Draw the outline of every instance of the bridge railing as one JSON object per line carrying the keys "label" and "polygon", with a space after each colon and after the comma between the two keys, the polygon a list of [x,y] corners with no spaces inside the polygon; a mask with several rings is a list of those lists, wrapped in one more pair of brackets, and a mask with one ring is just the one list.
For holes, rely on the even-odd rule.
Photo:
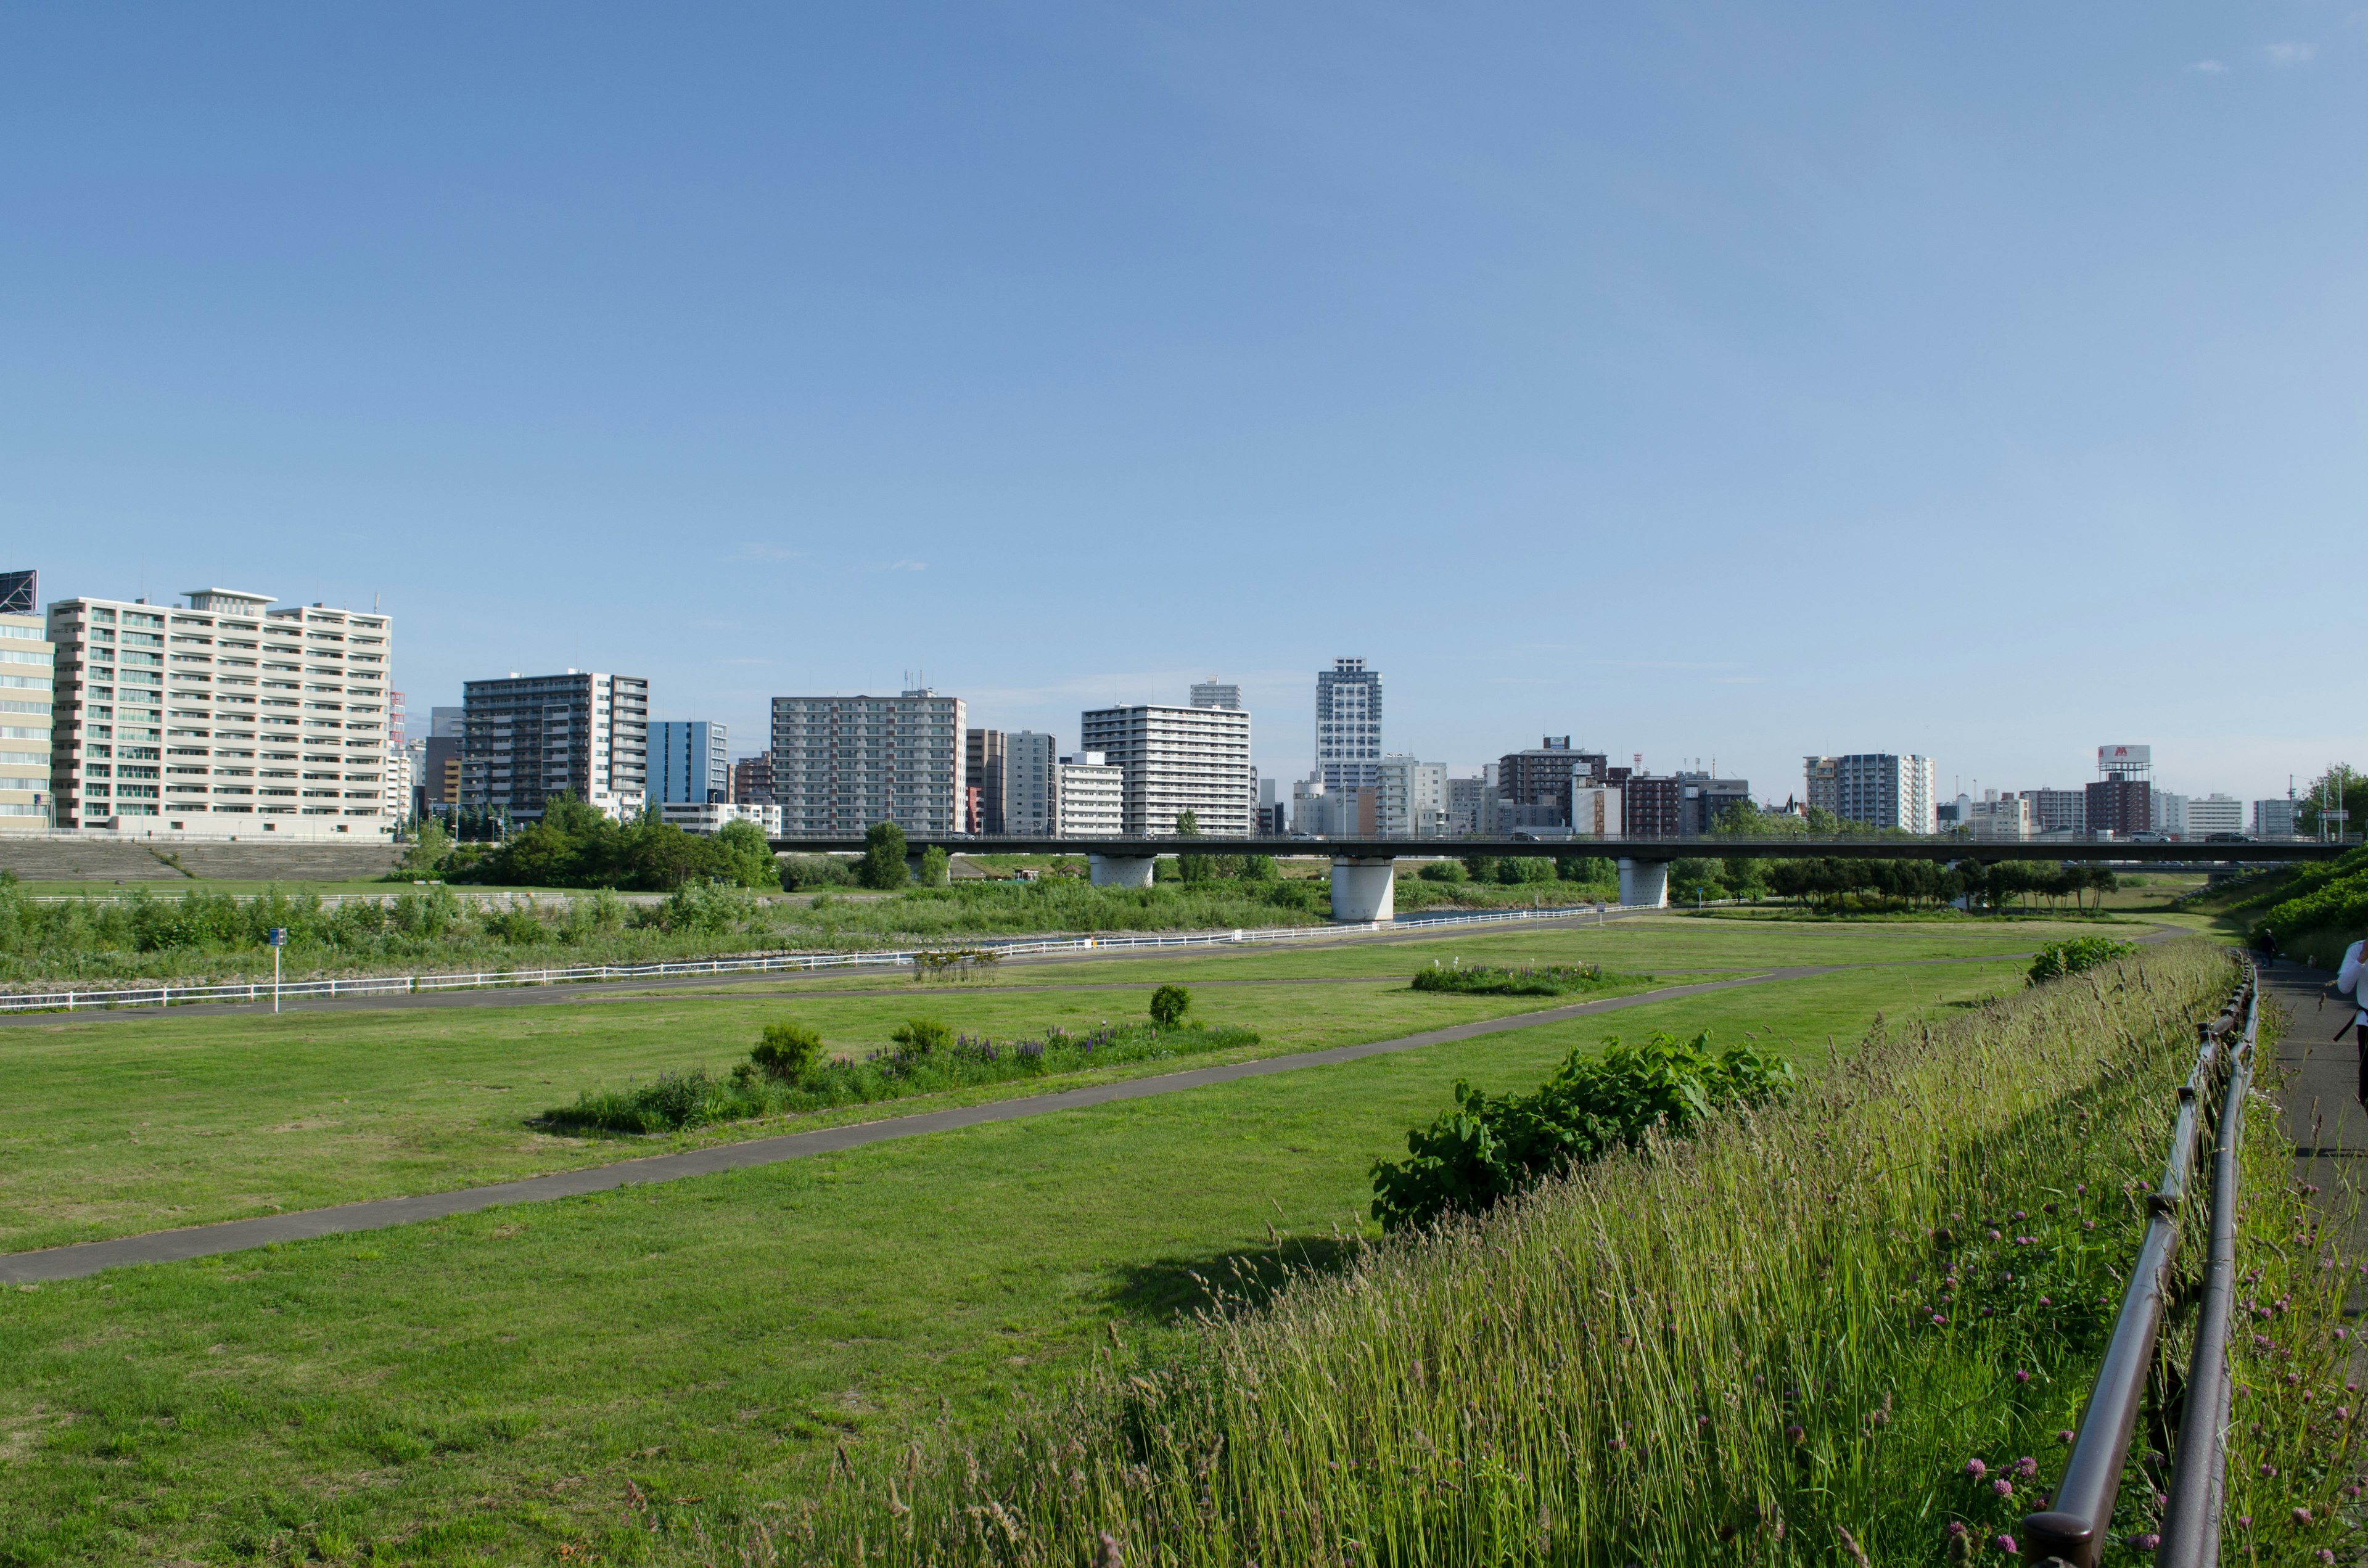
{"label": "bridge railing", "polygon": [[2197,1060],[2182,1087],[2171,1142],[2160,1184],[2147,1198],[2149,1219],[2124,1298],[2060,1483],[2046,1510],[2023,1519],[2023,1551],[2035,1562],[2055,1558],[2076,1568],[2095,1568],[2118,1500],[2133,1432],[2155,1358],[2181,1205],[2197,1147],[2201,1099],[2224,1063],[2232,1067],[2217,1133],[2211,1267],[2222,1295],[2215,1330],[2209,1314],[2212,1285],[2207,1283],[2207,1318],[2200,1324],[2195,1361],[2214,1378],[2207,1399],[2191,1381],[2170,1505],[2171,1521],[2189,1521],[2174,1540],[2192,1554],[2177,1561],[2188,1568],[2212,1562],[2216,1542],[2226,1402],[2225,1351],[2234,1256],[2235,1142],[2242,1136],[2243,1096],[2248,1085],[2258,1006],[2257,983],[2248,963],[2244,982],[2219,1016],[2202,1027]]}
{"label": "bridge railing", "polygon": [[[919,956],[938,949],[921,948],[837,953],[771,953],[717,960],[292,981],[275,986],[268,981],[202,985],[24,991],[0,994],[0,1013],[228,1003],[353,998],[465,990],[704,976],[914,967]],[[1007,957],[1282,943],[1348,934],[1568,918],[1623,905],[1467,912],[1393,921],[1192,933],[1021,939],[962,944]]]}

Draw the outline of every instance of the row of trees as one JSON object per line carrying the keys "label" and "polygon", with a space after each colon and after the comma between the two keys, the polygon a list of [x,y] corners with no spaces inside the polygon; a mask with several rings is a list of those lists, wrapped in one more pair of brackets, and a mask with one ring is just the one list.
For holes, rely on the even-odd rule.
{"label": "row of trees", "polygon": [[774,890],[780,886],[780,875],[762,830],[746,821],[728,824],[714,836],[691,834],[658,820],[654,811],[632,823],[619,823],[567,792],[547,799],[541,819],[493,846],[454,842],[434,818],[426,821],[396,873],[406,880],[432,876],[451,882],[539,887],[664,892],[716,881],[748,889]]}

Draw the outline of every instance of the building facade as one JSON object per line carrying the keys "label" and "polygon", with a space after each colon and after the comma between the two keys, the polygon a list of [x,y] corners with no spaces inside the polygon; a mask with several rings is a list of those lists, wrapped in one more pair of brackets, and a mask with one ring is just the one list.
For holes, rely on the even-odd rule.
{"label": "building facade", "polygon": [[1912,754],[1852,754],[1839,756],[1808,756],[1804,763],[1807,806],[1827,810],[1842,819],[1880,829],[1894,828],[1919,835],[1931,835],[1937,826],[1932,759]]}
{"label": "building facade", "polygon": [[664,801],[655,803],[660,821],[689,832],[711,835],[719,833],[725,824],[736,821],[753,822],[769,838],[780,836],[780,809],[775,804],[745,804],[724,801]]}
{"label": "building facade", "polygon": [[1238,710],[1244,706],[1239,684],[1220,682],[1212,677],[1209,681],[1193,683],[1189,690],[1190,706]]}
{"label": "building facade", "polygon": [[703,721],[653,721],[648,727],[648,795],[652,802],[662,804],[700,804],[729,801],[733,790],[725,724]]}
{"label": "building facade", "polygon": [[1961,801],[1964,821],[1973,839],[1983,842],[2019,842],[2033,836],[2032,815],[2029,801],[2009,791],[2003,794],[1990,790],[1982,801]]}
{"label": "building facade", "polygon": [[2241,835],[2245,828],[2245,803],[2224,793],[2215,792],[2203,797],[2189,797],[2185,802],[2182,832],[2190,839],[2205,839],[2214,835]]}
{"label": "building facade", "polygon": [[1376,829],[1383,836],[1440,836],[1447,830],[1447,769],[1444,764],[1423,763],[1409,755],[1385,755],[1376,767]]}
{"label": "building facade", "polygon": [[2065,833],[2085,835],[2087,828],[2086,795],[2083,790],[2042,788],[2022,792],[2021,798],[2029,803],[2033,834]]}
{"label": "building facade", "polygon": [[186,607],[89,598],[60,600],[47,607],[47,638],[57,649],[50,768],[56,825],[155,834],[391,836],[399,818],[388,809],[390,618],[313,606],[270,609],[271,596],[211,588],[188,591]]}
{"label": "building facade", "polygon": [[1008,739],[1004,732],[973,728],[965,732],[965,775],[967,787],[977,792],[975,833],[993,835],[1008,833],[1007,783]]}
{"label": "building facade", "polygon": [[31,571],[0,573],[0,833],[34,831],[52,826],[52,710],[55,701],[55,653],[38,603],[38,574]]}
{"label": "building facade", "polygon": [[2255,836],[2262,838],[2283,838],[2294,836],[2296,830],[2296,815],[2295,803],[2292,799],[2278,798],[2255,801],[2252,804],[2252,830]]}
{"label": "building facade", "polygon": [[1025,731],[1008,733],[1005,743],[1004,809],[1008,833],[1030,835],[1048,835],[1055,831],[1054,797],[1054,770],[1057,765],[1055,738],[1050,733]]}
{"label": "building facade", "polygon": [[755,804],[775,804],[772,754],[768,751],[736,760],[732,764],[730,799],[734,803]]}
{"label": "building facade", "polygon": [[1616,837],[1624,836],[1623,801],[1626,790],[1634,782],[1633,778],[1624,785],[1576,784],[1572,793],[1570,827],[1575,836]]}
{"label": "building facade", "polygon": [[879,822],[893,822],[908,833],[946,836],[962,831],[965,802],[965,703],[927,688],[912,688],[891,697],[779,697],[772,701],[773,789],[786,835],[857,835]]}
{"label": "building facade", "polygon": [[559,676],[518,676],[464,682],[459,808],[522,823],[540,820],[547,799],[565,791],[617,820],[638,818],[645,810],[649,789],[648,682],[643,678],[572,670]]}
{"label": "building facade", "polygon": [[1059,837],[1117,836],[1124,831],[1124,769],[1109,762],[1102,752],[1085,752],[1060,757],[1052,767],[1052,834]]}
{"label": "building facade", "polygon": [[1201,835],[1247,836],[1255,824],[1257,778],[1251,759],[1251,716],[1243,710],[1138,704],[1087,710],[1081,717],[1080,751],[1100,752],[1124,774],[1123,833],[1133,836],[1173,835],[1178,815],[1188,809],[1193,812]]}
{"label": "building facade", "polygon": [[2099,779],[2085,787],[2087,824],[2090,832],[2123,836],[2135,833],[2161,831],[2153,812],[2150,744],[2108,744],[2098,747]]}
{"label": "building facade", "polygon": [[1574,749],[1569,736],[1543,736],[1540,746],[1502,756],[1496,767],[1498,828],[1569,825],[1570,792],[1575,779],[1592,785],[1625,782],[1630,770],[1609,770],[1607,755]]}
{"label": "building facade", "polygon": [[1379,673],[1367,668],[1363,658],[1337,658],[1333,669],[1317,673],[1315,699],[1317,775],[1327,790],[1374,786],[1383,752],[1383,689]]}

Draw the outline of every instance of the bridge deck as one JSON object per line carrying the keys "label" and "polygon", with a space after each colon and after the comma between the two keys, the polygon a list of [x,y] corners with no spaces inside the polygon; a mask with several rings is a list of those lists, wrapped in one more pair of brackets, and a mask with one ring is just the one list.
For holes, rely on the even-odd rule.
{"label": "bridge deck", "polygon": [[[1333,838],[1318,839],[1273,836],[1179,838],[1176,836],[1072,838],[1011,835],[907,836],[908,848],[916,853],[932,846],[962,854],[1089,855],[1122,858],[1190,852],[1371,859],[1448,856],[1537,857],[1581,856],[1656,861],[1686,858],[1805,858],[2073,861],[2193,866],[2206,862],[2248,866],[2327,859],[2358,845],[2262,842],[2222,844],[2063,841],[1980,842],[1936,837],[1556,839]],[[866,846],[860,836],[797,836],[772,839],[776,852],[859,852]]]}

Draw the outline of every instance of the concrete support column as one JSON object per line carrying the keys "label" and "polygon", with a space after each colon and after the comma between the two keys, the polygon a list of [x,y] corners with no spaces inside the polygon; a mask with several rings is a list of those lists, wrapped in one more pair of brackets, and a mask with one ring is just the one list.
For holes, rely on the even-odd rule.
{"label": "concrete support column", "polygon": [[1116,856],[1090,855],[1088,858],[1091,886],[1148,887],[1153,885],[1156,856]]}
{"label": "concrete support column", "polygon": [[1666,907],[1669,862],[1665,860],[1640,860],[1622,858],[1617,861],[1622,905]]}
{"label": "concrete support column", "polygon": [[1392,921],[1395,917],[1394,858],[1335,858],[1331,871],[1332,919],[1340,922]]}

